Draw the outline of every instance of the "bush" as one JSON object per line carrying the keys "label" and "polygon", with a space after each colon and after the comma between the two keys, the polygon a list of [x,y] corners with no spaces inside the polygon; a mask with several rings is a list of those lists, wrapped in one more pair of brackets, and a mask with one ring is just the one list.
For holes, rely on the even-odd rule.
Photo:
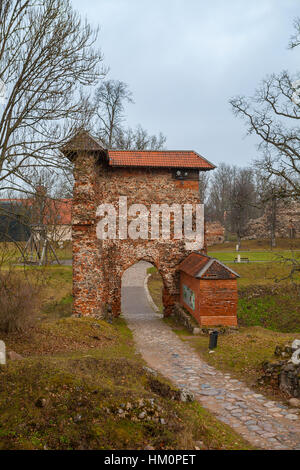
{"label": "bush", "polygon": [[39,292],[37,287],[19,275],[10,271],[0,273],[0,330],[6,333],[16,332],[23,332],[32,326],[33,326],[37,309],[39,304]]}

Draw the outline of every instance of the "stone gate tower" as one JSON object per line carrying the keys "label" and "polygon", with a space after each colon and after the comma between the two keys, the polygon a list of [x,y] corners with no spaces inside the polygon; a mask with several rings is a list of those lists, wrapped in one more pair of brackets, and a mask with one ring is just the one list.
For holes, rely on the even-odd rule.
{"label": "stone gate tower", "polygon": [[[179,263],[194,249],[188,248],[183,239],[151,239],[151,235],[146,239],[119,238],[102,240],[97,237],[97,225],[100,219],[96,209],[102,204],[111,204],[118,210],[120,198],[127,198],[128,207],[133,204],[143,204],[148,208],[154,204],[199,204],[199,171],[208,171],[214,169],[214,165],[193,151],[121,151],[104,149],[94,138],[85,131],[81,131],[61,150],[74,164],[74,175],[75,179],[72,216],[73,262],[73,282],[74,314],[91,315],[103,315],[107,309],[116,316],[120,314],[121,296],[121,279],[125,270],[140,260],[148,261],[157,268],[162,277],[164,286],[163,293],[164,315],[169,315],[179,295]],[[196,249],[205,253],[205,239]]]}

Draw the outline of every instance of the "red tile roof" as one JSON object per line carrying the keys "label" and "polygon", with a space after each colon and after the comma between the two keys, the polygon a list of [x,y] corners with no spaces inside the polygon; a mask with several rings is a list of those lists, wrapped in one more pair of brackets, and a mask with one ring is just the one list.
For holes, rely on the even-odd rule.
{"label": "red tile roof", "polygon": [[208,170],[215,168],[215,166],[194,151],[139,151],[133,150],[129,151],[121,150],[108,150],[109,166],[124,166],[147,167],[162,167],[185,168]]}
{"label": "red tile roof", "polygon": [[179,269],[189,275],[193,277],[195,277],[206,265],[211,259],[211,258],[205,255],[198,253],[192,253],[186,257],[179,265]]}
{"label": "red tile roof", "polygon": [[203,157],[195,152],[190,150],[185,151],[167,150],[161,151],[141,150],[106,150],[100,142],[96,138],[91,136],[87,131],[81,130],[74,135],[67,144],[61,148],[62,153],[68,157],[72,162],[79,150],[87,150],[93,153],[103,156],[104,154],[108,159],[109,166],[124,167],[148,167],[187,168],[203,170],[211,170],[216,167]]}
{"label": "red tile roof", "polygon": [[230,268],[222,263],[218,260],[211,257],[205,255],[201,253],[193,252],[186,257],[179,265],[179,270],[193,277],[200,278],[209,278],[213,276],[217,279],[231,278],[232,279],[240,276]]}

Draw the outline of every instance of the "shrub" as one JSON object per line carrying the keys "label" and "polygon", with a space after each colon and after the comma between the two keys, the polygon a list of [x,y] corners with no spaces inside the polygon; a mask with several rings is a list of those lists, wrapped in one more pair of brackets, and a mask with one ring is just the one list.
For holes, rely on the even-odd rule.
{"label": "shrub", "polygon": [[20,275],[11,271],[10,271],[0,273],[0,330],[6,333],[16,332],[23,332],[32,326],[33,326],[37,309],[39,302],[39,292],[38,288]]}

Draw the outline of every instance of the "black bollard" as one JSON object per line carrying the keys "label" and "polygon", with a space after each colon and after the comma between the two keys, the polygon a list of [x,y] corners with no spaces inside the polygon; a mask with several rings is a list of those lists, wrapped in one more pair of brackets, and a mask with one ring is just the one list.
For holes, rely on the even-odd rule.
{"label": "black bollard", "polygon": [[210,333],[209,338],[209,349],[211,350],[217,347],[218,333],[217,329],[216,331],[215,329],[214,331]]}

